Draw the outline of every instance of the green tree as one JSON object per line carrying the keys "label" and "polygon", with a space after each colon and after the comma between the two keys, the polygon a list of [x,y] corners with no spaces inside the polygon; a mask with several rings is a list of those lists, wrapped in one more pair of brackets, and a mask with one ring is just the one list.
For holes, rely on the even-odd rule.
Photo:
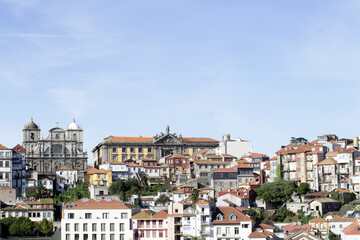
{"label": "green tree", "polygon": [[261,223],[263,219],[263,217],[262,210],[259,208],[250,208],[248,212],[247,213],[251,218],[251,219],[255,220],[257,224]]}
{"label": "green tree", "polygon": [[257,194],[257,199],[261,199],[265,201],[266,202],[278,203],[292,200],[291,196],[296,189],[296,185],[294,181],[276,180],[278,181],[263,184],[260,188],[254,190]]}
{"label": "green tree", "polygon": [[341,235],[337,235],[330,231],[329,234],[329,240],[341,240]]}
{"label": "green tree", "polygon": [[304,195],[310,191],[310,187],[308,183],[300,183],[300,184],[297,189],[297,194],[302,195]]}
{"label": "green tree", "polygon": [[192,203],[196,203],[198,201],[199,197],[199,190],[195,189],[191,194],[191,196],[190,196],[192,201],[194,202]]}
{"label": "green tree", "polygon": [[280,222],[283,222],[286,218],[286,217],[290,216],[294,216],[294,212],[293,214],[292,212],[287,210],[285,206],[282,206],[281,208],[277,210],[275,216],[276,216],[276,220]]}
{"label": "green tree", "polygon": [[36,186],[32,186],[34,187],[28,187],[26,190],[26,197],[28,198],[35,197],[33,198],[38,198],[38,187]]}
{"label": "green tree", "polygon": [[332,191],[330,194],[330,198],[340,201],[343,206],[345,204],[345,202],[344,198],[342,194],[336,190]]}
{"label": "green tree", "polygon": [[157,200],[156,199],[156,204],[163,205],[163,206],[169,202],[170,202],[170,198],[164,194],[161,194]]}
{"label": "green tree", "polygon": [[48,236],[53,230],[53,223],[44,218],[42,221],[38,222],[35,223],[35,225],[34,230],[39,233],[43,235]]}
{"label": "green tree", "polygon": [[2,227],[2,232],[5,237],[9,235],[9,229],[11,225],[15,222],[16,218],[11,216],[12,217],[9,217],[1,219]]}
{"label": "green tree", "polygon": [[29,235],[32,231],[33,227],[33,223],[32,222],[29,218],[23,217],[19,217],[12,223],[9,229],[10,236],[11,235],[20,236],[24,236]]}
{"label": "green tree", "polygon": [[85,198],[90,198],[90,192],[86,183],[82,183],[75,186],[76,187],[66,189],[65,192],[56,196],[55,197],[54,201],[56,206],[62,206],[62,203],[73,202],[80,199]]}

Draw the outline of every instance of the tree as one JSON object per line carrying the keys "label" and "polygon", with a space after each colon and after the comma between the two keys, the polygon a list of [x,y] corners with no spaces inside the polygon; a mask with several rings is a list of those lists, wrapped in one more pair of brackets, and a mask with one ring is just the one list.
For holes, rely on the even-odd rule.
{"label": "tree", "polygon": [[38,190],[37,186],[32,186],[34,187],[28,187],[26,190],[26,197],[28,198],[35,197],[33,198],[38,198],[38,194],[37,190]]}
{"label": "tree", "polygon": [[297,194],[302,195],[304,195],[310,191],[310,187],[308,183],[300,183],[300,184],[297,189]]}
{"label": "tree", "polygon": [[90,198],[90,191],[88,190],[88,186],[86,183],[82,183],[75,186],[76,187],[66,189],[64,193],[60,194],[57,196],[55,196],[55,205],[60,206],[62,206],[62,203],[73,202],[80,199],[85,198]]}
{"label": "tree", "polygon": [[257,198],[260,199],[264,200],[266,202],[278,203],[292,200],[292,195],[293,193],[296,189],[296,185],[294,181],[276,180],[278,181],[263,184],[260,188],[254,190],[257,194]]}
{"label": "tree", "polygon": [[170,202],[170,198],[164,194],[161,194],[157,200],[156,199],[156,204],[163,205],[163,206],[169,202]]}
{"label": "tree", "polygon": [[38,222],[35,223],[35,228],[33,229],[37,232],[42,234],[43,235],[48,236],[53,230],[53,223],[44,218],[42,221]]}
{"label": "tree", "polygon": [[199,190],[195,189],[191,194],[191,196],[190,196],[192,201],[194,202],[192,203],[196,203],[198,201],[199,195]]}
{"label": "tree", "polygon": [[28,218],[24,217],[20,217],[16,219],[10,227],[9,230],[10,235],[23,236],[29,235],[32,231],[33,226],[33,222]]}
{"label": "tree", "polygon": [[9,234],[9,229],[11,225],[15,222],[16,218],[11,216],[12,217],[2,218],[0,222],[1,222],[3,227],[2,232],[4,236],[8,236]]}
{"label": "tree", "polygon": [[330,231],[329,234],[329,240],[341,240],[341,235],[337,235]]}
{"label": "tree", "polygon": [[291,216],[289,217],[294,216],[294,213],[290,211],[287,210],[285,206],[282,206],[281,208],[277,210],[275,216],[276,216],[276,220],[280,222],[282,222],[287,218],[285,217]]}
{"label": "tree", "polygon": [[251,219],[255,220],[257,224],[258,223],[261,223],[263,219],[263,217],[262,212],[260,208],[250,208],[247,214],[251,217]]}
{"label": "tree", "polygon": [[291,143],[307,143],[308,141],[306,138],[300,137],[295,138],[297,137],[291,137],[290,142]]}

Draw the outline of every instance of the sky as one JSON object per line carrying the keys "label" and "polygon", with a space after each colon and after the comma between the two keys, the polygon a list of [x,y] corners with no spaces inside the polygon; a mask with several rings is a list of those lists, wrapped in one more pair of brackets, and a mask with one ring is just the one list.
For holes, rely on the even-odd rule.
{"label": "sky", "polygon": [[168,124],[171,131],[186,137],[210,137],[220,140],[222,135],[230,133],[232,138],[239,138],[253,141],[254,152],[264,153],[272,157],[281,145],[287,145],[291,137],[303,137],[312,140],[320,135],[333,133],[341,137],[352,138],[359,135],[360,59],[360,1],[308,0],[301,1],[277,0],[237,0],[217,1],[213,0],[171,1],[166,0],[106,1],[80,0],[76,1],[0,0],[0,96],[2,113],[0,119],[0,143],[10,148],[22,142],[22,130],[32,117],[41,129],[43,138],[59,121],[59,127],[66,128],[74,117],[84,130],[84,146],[92,163],[91,150],[107,136],[153,136],[165,130]]}

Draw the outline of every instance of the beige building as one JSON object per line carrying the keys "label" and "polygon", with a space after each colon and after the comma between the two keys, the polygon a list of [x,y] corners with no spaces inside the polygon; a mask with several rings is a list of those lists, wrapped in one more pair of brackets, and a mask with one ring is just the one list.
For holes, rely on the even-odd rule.
{"label": "beige building", "polygon": [[214,150],[219,144],[219,141],[209,138],[197,138],[183,137],[174,133],[171,133],[168,127],[165,133],[160,133],[153,137],[117,137],[111,136],[106,138],[101,142],[92,150],[94,157],[94,162],[95,166],[108,162],[111,160],[121,160],[123,161],[129,159],[140,160],[144,158],[152,158],[158,160],[163,157],[175,154],[191,155],[199,150],[207,148]]}

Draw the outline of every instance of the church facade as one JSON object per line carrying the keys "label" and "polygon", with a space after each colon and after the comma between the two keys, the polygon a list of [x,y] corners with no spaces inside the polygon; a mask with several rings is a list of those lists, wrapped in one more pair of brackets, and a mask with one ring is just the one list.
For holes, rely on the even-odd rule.
{"label": "church facade", "polygon": [[118,137],[110,136],[106,138],[101,142],[92,150],[94,159],[95,167],[110,161],[123,161],[128,159],[139,160],[146,158],[149,158],[158,160],[163,157],[175,154],[188,155],[192,155],[199,150],[207,148],[214,151],[219,145],[219,141],[209,138],[197,138],[183,137],[172,132],[171,134],[168,126],[165,133],[160,133],[153,137]]}
{"label": "church facade", "polygon": [[86,170],[87,166],[87,154],[83,149],[83,131],[75,121],[69,124],[66,130],[59,127],[55,127],[49,130],[49,135],[44,139],[40,139],[41,129],[32,120],[23,128],[23,146],[26,150],[26,163],[28,168],[32,168],[37,170],[39,176],[54,179],[56,175],[56,169],[57,169],[65,165],[71,168],[81,170]]}

